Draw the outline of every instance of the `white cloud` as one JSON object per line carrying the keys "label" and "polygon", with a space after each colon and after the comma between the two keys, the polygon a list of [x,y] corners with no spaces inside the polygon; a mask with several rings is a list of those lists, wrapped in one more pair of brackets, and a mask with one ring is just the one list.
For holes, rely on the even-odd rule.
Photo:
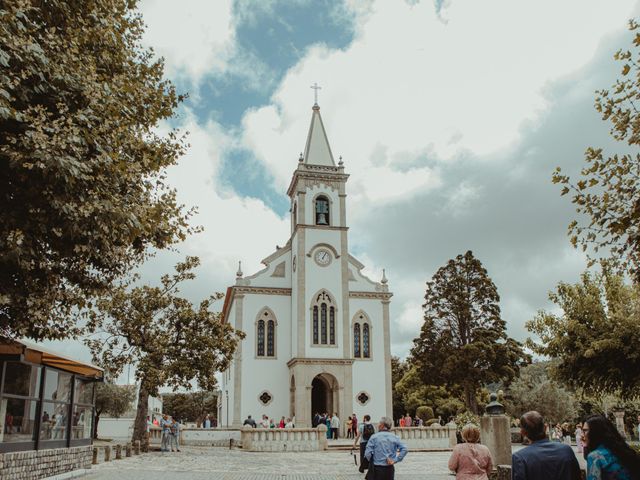
{"label": "white cloud", "polygon": [[164,57],[166,61],[166,76],[170,78],[182,78],[196,86],[204,74],[220,73],[226,70],[235,44],[235,31],[233,25],[232,9],[233,5],[232,0],[183,0],[179,2],[160,0],[143,0],[140,5],[147,28],[143,39],[145,44],[154,48],[157,54]]}
{"label": "white cloud", "polygon": [[[467,152],[482,156],[502,149],[520,139],[520,127],[525,120],[535,119],[548,107],[543,90],[549,82],[575,70],[589,61],[602,38],[613,30],[623,28],[634,4],[631,0],[609,3],[585,0],[525,2],[498,0],[492,2],[456,1],[447,5],[447,24],[441,22],[431,2],[418,3],[377,1],[356,18],[358,36],[346,50],[331,50],[321,45],[311,48],[303,59],[288,72],[274,96],[272,104],[249,112],[245,117],[243,141],[274,173],[280,189],[286,188],[297,153],[304,145],[312,96],[309,85],[316,80],[324,87],[319,101],[335,157],[343,154],[346,167],[363,183],[362,196],[375,200],[394,197],[421,187],[427,188],[438,185],[432,170],[417,165],[400,176],[392,171],[399,152],[418,159],[427,148],[439,159],[453,159]],[[387,150],[389,161],[381,170],[371,167],[371,155],[380,145]],[[386,177],[396,180],[387,185],[380,180]]]}

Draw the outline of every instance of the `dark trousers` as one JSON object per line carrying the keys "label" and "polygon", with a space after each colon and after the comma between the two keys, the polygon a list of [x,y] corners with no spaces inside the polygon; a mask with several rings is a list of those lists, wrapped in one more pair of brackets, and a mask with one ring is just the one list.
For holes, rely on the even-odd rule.
{"label": "dark trousers", "polygon": [[394,480],[394,471],[395,473],[394,465],[388,465],[382,466],[374,465],[370,465],[369,471],[367,476],[368,480]]}
{"label": "dark trousers", "polygon": [[362,473],[369,468],[369,462],[364,456],[367,444],[367,442],[363,442],[361,443],[360,444],[360,465],[359,469],[360,473]]}
{"label": "dark trousers", "polygon": [[338,428],[331,428],[331,437],[334,439],[338,439]]}

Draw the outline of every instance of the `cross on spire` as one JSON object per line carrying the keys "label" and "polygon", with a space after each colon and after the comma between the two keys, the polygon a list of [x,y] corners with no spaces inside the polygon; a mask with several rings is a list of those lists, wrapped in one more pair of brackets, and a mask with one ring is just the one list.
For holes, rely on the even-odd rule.
{"label": "cross on spire", "polygon": [[318,106],[318,90],[322,88],[316,83],[318,82],[314,82],[314,83],[310,88],[314,89],[314,105]]}

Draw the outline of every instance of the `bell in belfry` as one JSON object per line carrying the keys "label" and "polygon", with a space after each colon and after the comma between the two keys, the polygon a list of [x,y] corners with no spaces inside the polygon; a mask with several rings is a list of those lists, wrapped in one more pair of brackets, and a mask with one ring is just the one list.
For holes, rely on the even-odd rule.
{"label": "bell in belfry", "polygon": [[316,225],[328,225],[328,218],[329,208],[328,201],[323,198],[319,198],[316,202]]}

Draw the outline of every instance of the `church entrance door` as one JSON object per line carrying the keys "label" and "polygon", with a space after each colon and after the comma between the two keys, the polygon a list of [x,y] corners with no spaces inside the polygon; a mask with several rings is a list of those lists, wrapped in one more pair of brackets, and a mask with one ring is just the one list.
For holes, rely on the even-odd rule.
{"label": "church entrance door", "polygon": [[329,374],[323,373],[315,377],[312,382],[311,403],[311,411],[312,417],[317,413],[321,414],[326,413],[332,414],[337,411],[337,398],[338,386],[335,377]]}

